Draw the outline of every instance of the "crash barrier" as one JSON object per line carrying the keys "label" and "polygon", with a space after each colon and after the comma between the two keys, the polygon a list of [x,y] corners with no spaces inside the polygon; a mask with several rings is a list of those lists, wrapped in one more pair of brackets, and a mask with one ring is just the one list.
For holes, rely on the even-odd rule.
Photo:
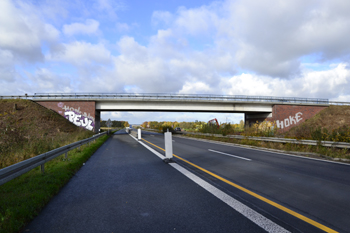
{"label": "crash barrier", "polygon": [[36,156],[7,167],[0,169],[0,185],[1,185],[27,172],[39,166],[41,167],[41,171],[44,172],[44,167],[45,163],[61,155],[65,154],[65,158],[68,159],[68,152],[83,145],[91,142],[102,136],[107,134],[107,132],[102,132],[104,133],[97,134],[89,138],[67,145],[50,151]]}
{"label": "crash barrier", "polygon": [[250,136],[234,135],[230,135],[224,136],[220,134],[201,133],[185,132],[187,133],[182,133],[185,134],[197,135],[206,136],[211,136],[225,138],[246,139],[253,140],[270,142],[285,143],[297,144],[308,145],[315,145],[313,146],[321,145],[326,147],[343,148],[350,148],[350,143],[341,142],[327,141],[306,140],[291,139],[287,138],[266,137],[256,137]]}

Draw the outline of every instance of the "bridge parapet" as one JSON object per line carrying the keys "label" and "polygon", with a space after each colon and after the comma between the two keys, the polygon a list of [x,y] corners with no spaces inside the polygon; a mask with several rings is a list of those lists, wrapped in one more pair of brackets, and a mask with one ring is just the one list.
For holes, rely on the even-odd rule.
{"label": "bridge parapet", "polygon": [[285,97],[261,96],[230,95],[205,95],[183,94],[133,94],[121,93],[117,94],[95,93],[74,93],[76,94],[58,93],[51,94],[47,93],[36,93],[35,95],[31,96],[34,101],[38,101],[59,100],[67,100],[71,101],[76,100],[92,100],[96,101],[103,100],[133,100],[156,101],[180,101],[221,102],[233,102],[235,103],[240,102],[275,104],[296,104],[319,105],[329,105],[329,99],[311,98]]}

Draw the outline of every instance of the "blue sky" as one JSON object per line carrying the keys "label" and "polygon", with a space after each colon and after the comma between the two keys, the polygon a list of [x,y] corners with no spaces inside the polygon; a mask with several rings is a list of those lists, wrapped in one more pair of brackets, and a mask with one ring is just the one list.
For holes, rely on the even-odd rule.
{"label": "blue sky", "polygon": [[[346,0],[329,0],[289,1],[263,0],[183,1],[177,0],[161,1],[63,0],[59,1],[39,0],[1,0],[0,6],[0,95],[47,93],[103,92],[108,93],[170,93],[193,94],[246,95],[304,97],[317,97],[350,102],[350,73],[349,69],[350,47],[350,2]],[[206,121],[213,116],[222,121],[237,122],[242,118],[242,114],[140,113],[103,113],[102,118],[128,120],[133,123],[140,123],[147,120],[199,120]]]}

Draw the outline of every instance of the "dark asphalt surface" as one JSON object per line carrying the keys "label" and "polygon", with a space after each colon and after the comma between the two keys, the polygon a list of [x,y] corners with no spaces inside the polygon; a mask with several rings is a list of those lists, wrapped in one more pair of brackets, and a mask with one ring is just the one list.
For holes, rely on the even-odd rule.
{"label": "dark asphalt surface", "polygon": [[62,189],[58,195],[54,197],[38,216],[25,228],[24,232],[43,232],[47,233],[54,232],[179,232],[264,232],[262,229],[209,193],[160,159],[141,145],[127,134],[120,132],[111,138],[96,152],[67,184]]}
{"label": "dark asphalt surface", "polygon": [[[350,232],[350,166],[295,157],[279,154],[201,141],[177,137],[173,137],[173,153],[193,163],[256,193],[339,232]],[[235,188],[213,178],[201,171],[175,158],[175,161],[190,170],[211,181],[219,188],[275,222],[282,222],[290,227],[295,231],[308,232],[324,232],[317,228],[251,196]],[[151,135],[143,132],[142,138],[164,149],[164,135]],[[210,149],[250,159],[252,161],[248,161],[209,151]],[[160,153],[165,154],[160,149]]]}

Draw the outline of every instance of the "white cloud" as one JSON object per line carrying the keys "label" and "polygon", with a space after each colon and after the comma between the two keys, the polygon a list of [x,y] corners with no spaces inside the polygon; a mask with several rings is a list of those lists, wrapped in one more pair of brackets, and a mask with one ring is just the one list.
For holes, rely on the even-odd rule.
{"label": "white cloud", "polygon": [[167,25],[173,20],[173,16],[170,12],[166,11],[154,11],[152,14],[152,23],[154,26],[158,26],[162,24]]}
{"label": "white cloud", "polygon": [[8,51],[19,61],[24,61],[30,63],[41,61],[43,61],[44,58],[41,47],[43,42],[47,42],[50,46],[54,46],[58,39],[59,33],[55,27],[47,23],[42,22],[37,16],[26,12],[26,9],[18,8],[9,0],[0,1],[0,9],[2,9],[2,13],[0,15],[0,49]]}
{"label": "white cloud", "polygon": [[179,94],[202,94],[209,93],[213,90],[209,87],[209,85],[203,82],[199,82],[201,81],[191,83],[187,81],[183,86],[181,90],[180,89]]}
{"label": "white cloud", "polygon": [[91,44],[91,43],[75,41],[71,43],[64,45],[64,52],[57,54],[53,56],[48,56],[48,60],[57,61],[61,61],[79,66],[95,64],[105,65],[111,63],[111,58],[110,51],[105,48],[104,44],[100,43],[96,44]]}
{"label": "white cloud", "polygon": [[310,71],[308,70],[303,72],[300,77],[293,79],[282,79],[250,74],[243,74],[234,76],[228,79],[222,79],[220,85],[225,94],[232,95],[252,95],[265,96],[298,97],[323,98],[336,99],[342,95],[345,100],[345,96],[350,96],[350,71],[345,64],[342,63],[335,66],[330,66],[328,70],[318,71]]}
{"label": "white cloud", "polygon": [[36,85],[28,85],[28,89],[29,88],[33,90],[42,90],[42,92],[54,93],[67,92],[71,92],[72,90],[70,87],[70,77],[65,76],[61,75],[60,76],[56,74],[45,68],[41,68],[36,70],[34,74],[27,73],[29,77],[32,82],[36,83]]}
{"label": "white cloud", "polygon": [[78,34],[95,34],[98,30],[99,26],[99,22],[93,19],[86,19],[85,24],[83,23],[74,23],[67,25],[66,23],[63,27],[63,31],[66,35],[70,36]]}

